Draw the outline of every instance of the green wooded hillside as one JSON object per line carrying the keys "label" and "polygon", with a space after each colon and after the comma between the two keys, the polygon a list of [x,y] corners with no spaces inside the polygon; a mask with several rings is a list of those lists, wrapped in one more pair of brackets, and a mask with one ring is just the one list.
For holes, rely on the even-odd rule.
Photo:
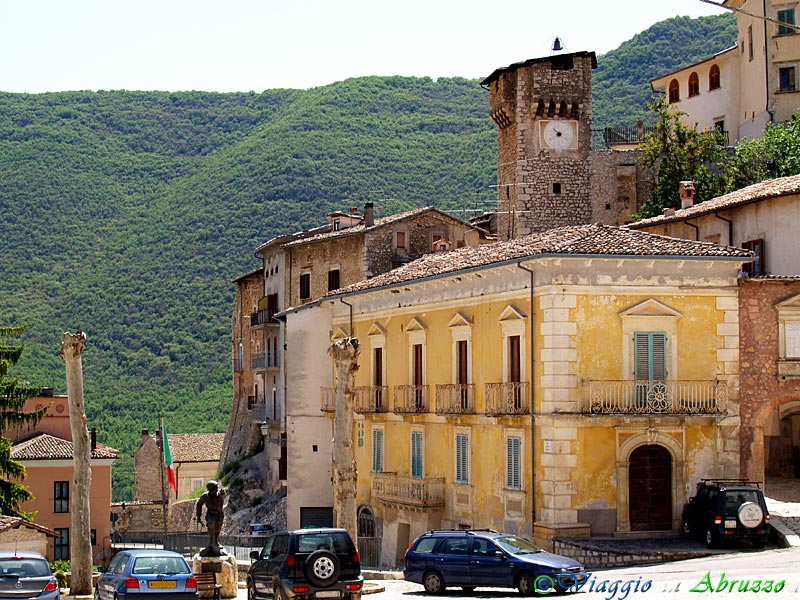
{"label": "green wooded hillside", "polygon": [[[29,324],[26,349],[15,373],[63,394],[67,385],[58,352],[62,331],[84,330],[88,338],[83,358],[85,396],[90,425],[98,428],[100,441],[124,451],[115,469],[114,497],[121,500],[132,496],[132,456],[142,427],[156,428],[158,414],[163,414],[171,433],[225,431],[231,404],[230,316],[234,295],[233,278],[258,266],[252,250],[275,235],[323,223],[327,212],[375,202],[378,217],[424,204],[459,211],[490,209],[495,201],[495,128],[488,115],[488,92],[477,84],[486,74],[476,73],[474,80],[385,77],[362,77],[308,90],[278,90],[239,94],[112,91],[0,95],[0,325]],[[673,19],[657,25],[600,58],[595,81],[594,127],[636,123],[650,98],[649,79],[720,50],[735,42],[732,16]],[[695,39],[674,44],[665,39],[678,34]]]}

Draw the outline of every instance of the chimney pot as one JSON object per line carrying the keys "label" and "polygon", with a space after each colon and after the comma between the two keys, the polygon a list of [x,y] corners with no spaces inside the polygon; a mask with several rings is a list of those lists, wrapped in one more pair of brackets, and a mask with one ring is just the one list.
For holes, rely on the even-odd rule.
{"label": "chimney pot", "polygon": [[668,207],[670,208],[664,208],[663,213],[664,216],[672,216],[675,214],[675,210],[677,210],[673,207]]}
{"label": "chimney pot", "polygon": [[693,206],[695,191],[695,189],[693,181],[681,181],[679,184],[679,196],[681,200],[681,208],[685,209]]}
{"label": "chimney pot", "polygon": [[372,227],[374,224],[374,207],[372,202],[367,202],[364,207],[364,223],[365,227]]}

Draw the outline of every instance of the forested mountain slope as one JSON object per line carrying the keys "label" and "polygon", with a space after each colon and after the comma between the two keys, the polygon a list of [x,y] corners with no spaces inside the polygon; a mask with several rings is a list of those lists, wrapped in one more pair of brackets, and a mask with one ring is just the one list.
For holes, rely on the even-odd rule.
{"label": "forested mountain slope", "polygon": [[[474,80],[385,77],[362,77],[308,90],[279,90],[238,94],[111,91],[0,95],[0,324],[29,324],[26,350],[16,372],[34,383],[66,391],[64,367],[57,354],[62,331],[84,330],[88,337],[82,363],[89,424],[98,428],[100,441],[124,451],[115,469],[114,495],[117,500],[132,496],[132,456],[142,427],[155,428],[162,414],[171,432],[225,431],[231,403],[230,314],[234,295],[233,278],[256,267],[254,247],[276,235],[323,223],[327,211],[375,202],[377,217],[417,206],[434,205],[467,217],[495,204],[495,128],[488,115],[488,92],[477,84],[487,74],[477,73]],[[595,81],[595,125],[634,123],[650,98],[648,79],[733,44],[732,16],[697,19],[675,19],[661,23],[600,58]],[[694,29],[698,44],[664,42],[665,37]],[[724,39],[712,47],[712,32]]]}

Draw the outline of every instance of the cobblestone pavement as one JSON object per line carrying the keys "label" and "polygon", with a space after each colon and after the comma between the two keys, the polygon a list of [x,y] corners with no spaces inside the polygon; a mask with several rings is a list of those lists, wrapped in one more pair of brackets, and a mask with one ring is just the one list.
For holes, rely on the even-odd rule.
{"label": "cobblestone pavement", "polygon": [[793,534],[800,536],[800,479],[792,478],[780,478],[768,477],[765,482],[764,493],[773,524],[777,526],[782,525]]}

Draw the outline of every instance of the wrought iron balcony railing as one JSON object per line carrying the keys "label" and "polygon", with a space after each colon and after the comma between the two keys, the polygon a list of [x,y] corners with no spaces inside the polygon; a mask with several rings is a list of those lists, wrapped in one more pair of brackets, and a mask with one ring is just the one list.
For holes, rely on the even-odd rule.
{"label": "wrought iron balcony railing", "polygon": [[492,416],[530,414],[530,406],[527,382],[504,382],[502,383],[487,383],[485,386],[486,414]]}
{"label": "wrought iron balcony railing", "polygon": [[715,414],[723,413],[727,409],[728,387],[726,382],[710,380],[657,381],[632,380],[628,381],[585,381],[581,409],[582,413],[609,414]]}
{"label": "wrought iron balcony railing", "polygon": [[276,369],[280,367],[280,353],[276,351],[274,352],[257,352],[251,353],[251,369]]}
{"label": "wrought iron balcony railing", "polygon": [[267,404],[265,399],[261,399],[254,404],[252,408],[252,422],[264,423],[272,419],[270,413],[269,415]]}
{"label": "wrought iron balcony railing", "polygon": [[405,476],[400,476],[394,473],[374,473],[372,481],[372,493],[374,498],[379,501],[390,504],[413,507],[421,509],[429,509],[443,507],[445,503],[444,498],[444,478],[413,478]]}
{"label": "wrought iron balcony railing", "polygon": [[436,403],[435,412],[438,414],[449,414],[453,415],[464,414],[475,414],[474,389],[474,384],[436,384]]}
{"label": "wrought iron balcony railing", "polygon": [[389,401],[388,386],[358,386],[354,388],[354,411],[361,414],[372,413],[380,413],[387,412]]}
{"label": "wrought iron balcony railing", "polygon": [[423,413],[428,411],[428,385],[401,385],[394,387],[394,413],[399,414],[406,414]]}
{"label": "wrought iron balcony railing", "polygon": [[253,328],[264,326],[273,326],[277,327],[281,324],[273,318],[275,314],[277,314],[275,310],[262,309],[255,312],[250,315],[250,326]]}

